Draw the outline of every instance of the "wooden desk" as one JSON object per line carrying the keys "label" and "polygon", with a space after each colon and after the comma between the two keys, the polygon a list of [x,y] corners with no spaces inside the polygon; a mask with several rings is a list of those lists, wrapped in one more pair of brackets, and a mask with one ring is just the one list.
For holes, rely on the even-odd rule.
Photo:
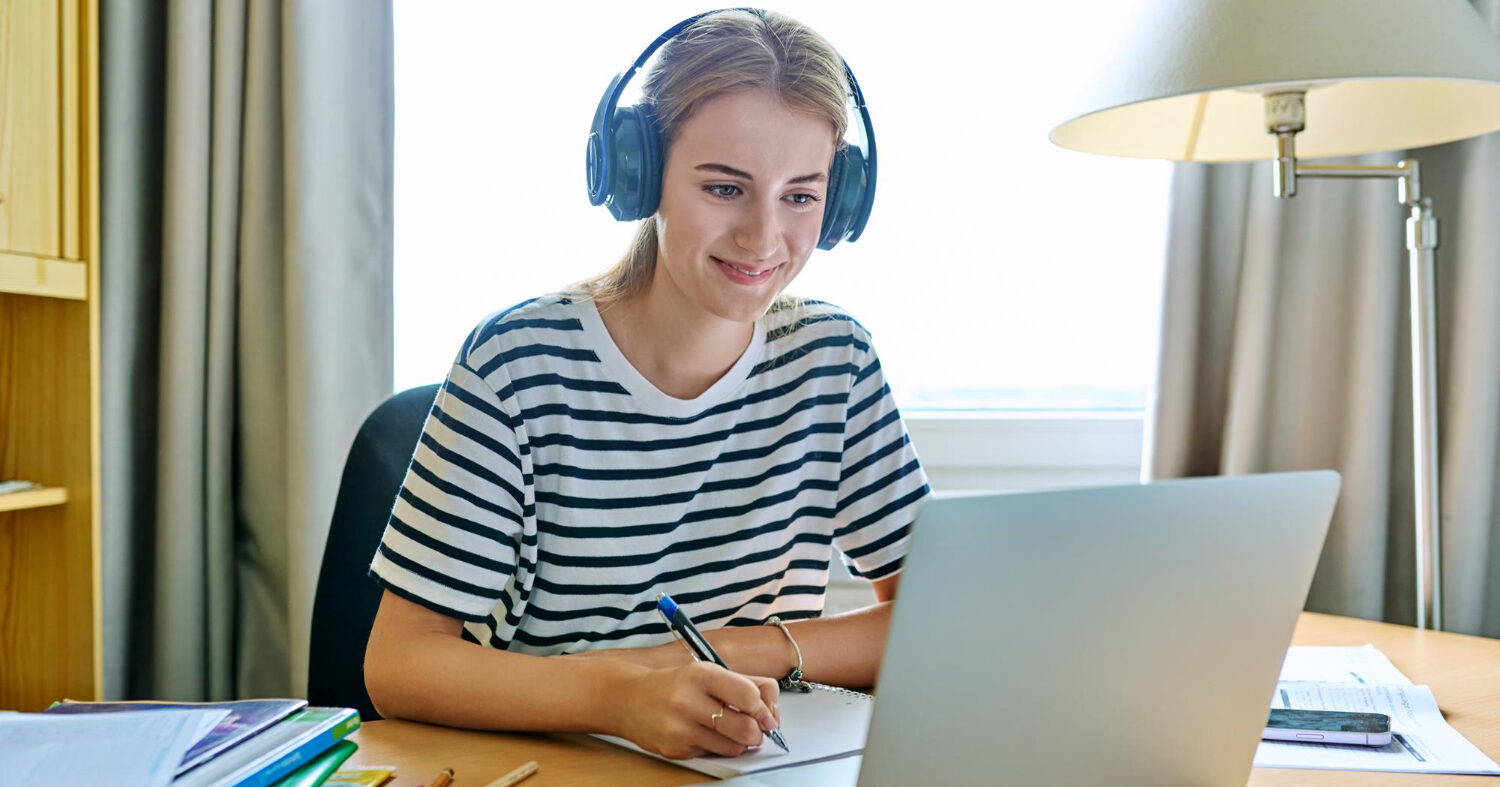
{"label": "wooden desk", "polygon": [[[367,724],[353,735],[360,747],[349,763],[356,765],[396,765],[398,772],[392,787],[427,784],[442,767],[453,767],[457,775],[453,787],[480,787],[527,761],[537,760],[541,770],[523,783],[523,787],[545,787],[549,785],[682,785],[712,782],[711,777],[661,762],[582,735],[553,735],[474,732],[401,721],[377,721]],[[1500,758],[1500,640],[1425,631],[1343,617],[1304,613],[1294,636],[1294,645],[1361,645],[1372,642],[1413,682],[1430,686],[1450,723],[1491,758]],[[1250,785],[1443,784],[1500,784],[1494,777],[1392,774],[1367,772],[1272,769],[1251,769]]]}

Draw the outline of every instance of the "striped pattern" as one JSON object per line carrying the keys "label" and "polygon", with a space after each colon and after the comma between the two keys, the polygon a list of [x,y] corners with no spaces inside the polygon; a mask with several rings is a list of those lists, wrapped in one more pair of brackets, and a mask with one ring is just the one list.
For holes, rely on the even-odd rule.
{"label": "striped pattern", "polygon": [[642,379],[615,347],[591,302],[551,296],[524,303],[486,319],[472,332],[435,401],[370,571],[387,589],[465,622],[464,638],[501,649],[545,655],[605,647],[649,646],[671,638],[654,610],[656,594],[667,591],[705,629],[820,615],[832,557],[837,551],[854,573],[878,580],[899,570],[918,505],[930,492],[864,327],[833,306],[819,303],[766,315],[740,362],[706,393],[691,401],[671,399]]}

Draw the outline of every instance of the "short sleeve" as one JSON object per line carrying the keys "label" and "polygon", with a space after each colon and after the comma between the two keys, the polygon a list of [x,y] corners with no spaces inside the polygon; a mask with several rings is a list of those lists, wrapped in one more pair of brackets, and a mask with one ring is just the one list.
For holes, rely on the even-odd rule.
{"label": "short sleeve", "polygon": [[517,436],[518,415],[507,412],[506,402],[492,385],[498,372],[482,378],[460,357],[443,384],[430,411],[370,569],[371,575],[392,592],[436,611],[466,621],[484,621],[498,603],[515,568],[526,508],[527,483]]}
{"label": "short sleeve", "polygon": [[882,579],[899,571],[910,544],[911,526],[921,503],[932,492],[883,374],[877,354],[865,334],[863,350],[855,352],[857,370],[846,410],[834,543],[852,574],[873,580]]}

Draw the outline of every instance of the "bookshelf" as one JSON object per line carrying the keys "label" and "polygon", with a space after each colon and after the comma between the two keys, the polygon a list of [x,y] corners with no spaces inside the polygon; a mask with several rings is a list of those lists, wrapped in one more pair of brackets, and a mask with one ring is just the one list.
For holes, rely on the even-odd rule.
{"label": "bookshelf", "polygon": [[67,489],[59,488],[45,488],[34,490],[0,495],[0,512],[24,510],[64,504],[68,501]]}
{"label": "bookshelf", "polygon": [[99,559],[100,532],[98,451],[99,271],[97,7],[94,0],[0,0],[0,183],[0,480],[33,480],[44,488],[0,496],[0,708],[35,711],[60,698],[97,699],[102,676]]}
{"label": "bookshelf", "polygon": [[80,300],[88,300],[87,263],[0,252],[0,293],[9,293]]}

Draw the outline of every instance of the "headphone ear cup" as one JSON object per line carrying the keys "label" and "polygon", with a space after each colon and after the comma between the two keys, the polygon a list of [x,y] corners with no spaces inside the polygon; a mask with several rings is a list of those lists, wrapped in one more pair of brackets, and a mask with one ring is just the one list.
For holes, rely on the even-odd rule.
{"label": "headphone ear cup", "polygon": [[639,218],[644,218],[654,215],[659,208],[664,170],[665,151],[659,125],[652,107],[648,105],[641,105],[637,110],[639,117],[643,142],[644,157],[642,182],[646,189]]}
{"label": "headphone ear cup", "polygon": [[831,249],[844,239],[855,224],[863,204],[866,181],[864,155],[858,146],[849,145],[836,153],[829,177],[829,187],[819,240],[818,248],[825,250]]}
{"label": "headphone ear cup", "polygon": [[605,196],[605,205],[618,221],[633,221],[653,215],[659,206],[661,185],[662,155],[660,135],[654,114],[648,105],[616,108],[611,129],[613,153],[611,189]]}

